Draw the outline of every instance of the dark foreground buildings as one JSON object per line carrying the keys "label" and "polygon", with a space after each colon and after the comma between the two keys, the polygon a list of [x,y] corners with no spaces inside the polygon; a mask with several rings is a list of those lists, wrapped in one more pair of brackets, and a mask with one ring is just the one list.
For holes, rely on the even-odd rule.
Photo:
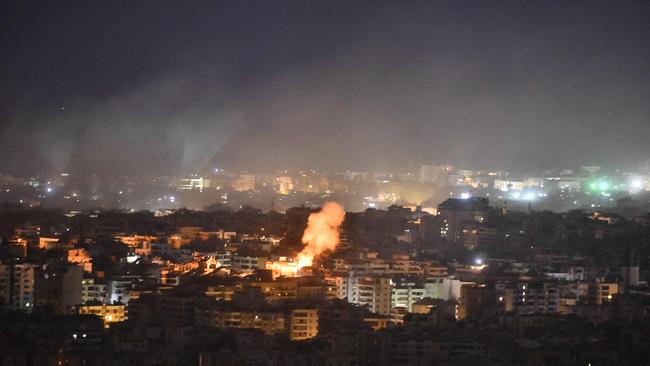
{"label": "dark foreground buildings", "polygon": [[650,362],[650,290],[647,285],[650,260],[650,216],[617,214],[599,211],[521,212],[491,207],[487,199],[449,199],[440,204],[437,215],[398,206],[347,214],[337,249],[317,257],[312,267],[296,270],[294,259],[302,247],[301,236],[312,208],[300,207],[281,213],[253,209],[200,211],[178,210],[165,215],[142,212],[102,211],[74,212],[6,207],[0,211],[0,365],[326,365],[644,365]]}

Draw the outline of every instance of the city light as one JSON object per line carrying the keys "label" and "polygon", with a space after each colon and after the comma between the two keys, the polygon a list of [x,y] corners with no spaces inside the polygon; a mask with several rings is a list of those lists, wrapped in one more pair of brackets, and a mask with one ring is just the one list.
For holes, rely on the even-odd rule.
{"label": "city light", "polygon": [[299,364],[412,365],[593,364],[650,365],[650,168],[649,77],[650,0],[567,2],[320,1],[281,4],[271,1],[137,2],[51,2],[54,6],[26,6],[24,1],[6,1],[1,8],[9,20],[3,29],[0,186],[0,364],[93,365],[295,365]]}

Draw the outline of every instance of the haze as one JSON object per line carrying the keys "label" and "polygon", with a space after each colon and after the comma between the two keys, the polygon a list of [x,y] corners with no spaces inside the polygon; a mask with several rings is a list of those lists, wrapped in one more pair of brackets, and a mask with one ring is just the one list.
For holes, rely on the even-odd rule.
{"label": "haze", "polygon": [[34,2],[12,1],[1,4],[0,99],[0,171],[18,174],[49,172],[183,175],[217,167],[245,170],[299,168],[337,169],[390,168],[435,161],[477,167],[536,169],[592,162],[617,166],[650,158],[647,140],[650,135],[650,3],[646,1],[432,1],[428,2],[376,1],[242,1],[193,3],[173,1],[139,2]]}

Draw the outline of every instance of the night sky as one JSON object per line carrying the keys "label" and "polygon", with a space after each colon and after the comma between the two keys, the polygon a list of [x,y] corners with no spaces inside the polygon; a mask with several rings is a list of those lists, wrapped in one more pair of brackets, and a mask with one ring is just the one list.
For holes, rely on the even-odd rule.
{"label": "night sky", "polygon": [[471,168],[488,167],[517,169],[562,168],[590,162],[624,166],[650,158],[650,1],[302,1],[16,1],[0,3],[0,172],[18,174],[54,173],[155,174],[186,174],[216,167],[254,170],[284,168],[361,169],[395,168],[427,162],[450,162]]}

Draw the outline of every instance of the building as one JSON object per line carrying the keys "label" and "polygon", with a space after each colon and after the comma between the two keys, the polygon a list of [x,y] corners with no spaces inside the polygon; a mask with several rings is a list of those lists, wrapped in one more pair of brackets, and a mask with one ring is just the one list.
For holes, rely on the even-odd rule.
{"label": "building", "polygon": [[223,307],[198,308],[196,311],[196,324],[224,329],[228,328],[258,329],[268,335],[286,332],[286,322],[284,313],[280,311],[266,310],[262,309],[258,310],[253,310],[235,309],[224,306]]}
{"label": "building", "polygon": [[75,264],[63,263],[51,266],[44,266],[36,268],[34,282],[35,304],[39,306],[49,306],[58,314],[69,314],[74,306],[82,303],[82,292],[83,268]]}
{"label": "building", "polygon": [[107,281],[107,299],[109,304],[127,304],[130,298],[130,291],[133,285],[133,281],[139,278],[136,276],[117,276]]}
{"label": "building", "polygon": [[426,297],[426,290],[423,283],[407,282],[401,282],[403,283],[393,284],[391,291],[391,308],[402,308],[409,312],[413,312],[413,305],[419,300]]}
{"label": "building", "polygon": [[486,198],[475,198],[471,197],[466,199],[462,199],[450,198],[438,205],[438,215],[441,220],[441,236],[455,241],[461,238],[463,228],[465,227],[466,223],[477,222],[482,222],[489,211],[489,200]]}
{"label": "building", "polygon": [[459,280],[446,277],[433,277],[426,280],[424,284],[425,292],[425,297],[430,297],[434,299],[451,300],[458,300],[461,293],[461,287],[463,283]]}
{"label": "building", "polygon": [[233,190],[238,192],[255,191],[255,175],[251,174],[240,174],[237,178],[233,180],[232,185]]}
{"label": "building", "polygon": [[85,272],[92,272],[92,259],[87,250],[83,249],[72,249],[68,251],[68,255],[67,259],[68,263],[77,264],[81,266]]}
{"label": "building", "polygon": [[178,183],[178,190],[197,190],[202,191],[210,186],[210,182],[208,179],[204,179],[203,177],[192,176],[188,178],[181,178]]}
{"label": "building", "polygon": [[496,228],[488,225],[475,222],[467,223],[462,230],[462,235],[463,243],[466,249],[471,251],[480,248],[492,248],[496,245],[498,232]]}
{"label": "building", "polygon": [[513,298],[515,307],[518,314],[551,313],[557,313],[560,305],[560,292],[557,286],[552,283],[545,282],[545,283],[518,283]]}
{"label": "building", "polygon": [[39,248],[42,249],[51,249],[56,248],[59,242],[59,238],[40,237],[39,240]]}
{"label": "building", "polygon": [[606,282],[599,280],[593,282],[588,284],[588,291],[587,295],[589,304],[602,305],[611,302],[613,298],[613,296],[619,293],[619,284],[616,282]]}
{"label": "building", "polygon": [[315,337],[318,333],[318,313],[317,309],[308,309],[299,308],[291,310],[290,319],[289,336],[292,341],[300,340],[304,340]]}
{"label": "building", "polygon": [[90,278],[91,279],[82,279],[82,297],[81,302],[82,304],[93,303],[99,303],[104,304],[107,300],[107,285],[103,283],[100,283],[94,279]]}
{"label": "building", "polygon": [[34,292],[35,266],[30,264],[2,264],[0,261],[0,308],[7,310],[19,310],[27,312],[31,312],[34,305]]}
{"label": "building", "polygon": [[494,189],[496,189],[504,192],[513,191],[520,191],[526,188],[526,184],[524,181],[502,180],[495,180],[494,183]]}
{"label": "building", "polygon": [[231,270],[238,272],[246,273],[247,272],[251,273],[257,269],[262,269],[266,268],[267,256],[255,256],[236,254],[231,257],[230,266]]}
{"label": "building", "polygon": [[288,195],[294,188],[294,186],[292,178],[288,176],[281,176],[277,178],[276,179],[277,193],[284,195]]}
{"label": "building", "polygon": [[195,317],[195,310],[197,301],[195,297],[187,294],[179,293],[164,293],[157,298],[157,312],[162,322],[167,325],[178,326],[187,326],[193,324]]}
{"label": "building", "polygon": [[391,282],[388,277],[374,276],[349,276],[347,277],[337,277],[337,292],[339,298],[347,298],[347,302],[363,306],[368,306],[369,309],[374,312],[387,315],[391,312]]}
{"label": "building", "polygon": [[121,322],[127,320],[126,310],[126,306],[122,304],[111,304],[113,305],[105,304],[92,305],[81,305],[77,306],[77,314],[88,314],[95,315],[101,317],[104,322],[105,327],[108,328],[111,323]]}
{"label": "building", "polygon": [[156,236],[146,235],[115,235],[115,239],[127,245],[127,246],[135,248],[143,246],[143,244],[150,244],[158,239]]}
{"label": "building", "polygon": [[458,319],[469,318],[477,318],[485,314],[489,314],[496,311],[497,305],[497,297],[495,289],[492,287],[484,285],[463,285],[460,293]]}

